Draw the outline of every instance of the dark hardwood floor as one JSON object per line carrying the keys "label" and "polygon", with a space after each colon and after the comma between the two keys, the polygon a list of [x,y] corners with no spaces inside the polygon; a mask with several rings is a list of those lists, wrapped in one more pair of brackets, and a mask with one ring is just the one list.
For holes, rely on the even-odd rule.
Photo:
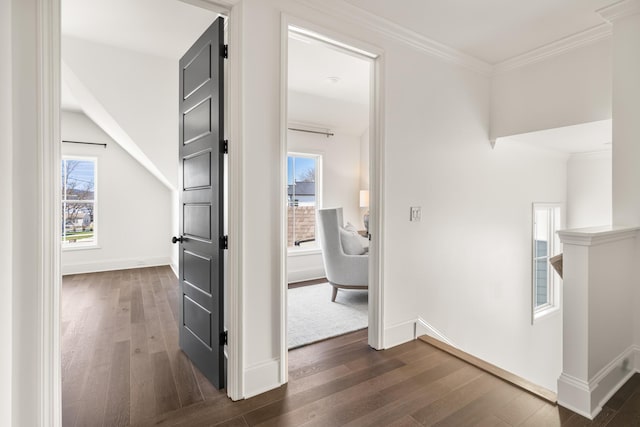
{"label": "dark hardwood floor", "polygon": [[212,388],[177,347],[177,282],[169,267],[160,267],[70,276],[63,279],[62,334],[63,426],[161,425],[166,426],[410,426],[640,426],[640,375],[636,374],[608,403],[596,419],[591,421],[560,407],[552,405],[421,341],[413,341],[385,351],[374,351],[366,345],[366,330],[360,331],[291,351],[289,355],[289,381],[287,385],[247,400],[232,402],[225,393]]}

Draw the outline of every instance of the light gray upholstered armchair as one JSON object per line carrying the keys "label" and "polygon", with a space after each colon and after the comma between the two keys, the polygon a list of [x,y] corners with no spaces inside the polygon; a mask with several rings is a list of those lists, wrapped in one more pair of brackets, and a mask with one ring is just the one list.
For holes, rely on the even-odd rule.
{"label": "light gray upholstered armchair", "polygon": [[318,217],[321,240],[321,245],[324,264],[327,278],[329,282],[333,287],[333,291],[331,301],[334,302],[336,298],[338,289],[368,289],[368,255],[349,255],[345,254],[340,238],[340,228],[344,225],[342,208],[318,209]]}

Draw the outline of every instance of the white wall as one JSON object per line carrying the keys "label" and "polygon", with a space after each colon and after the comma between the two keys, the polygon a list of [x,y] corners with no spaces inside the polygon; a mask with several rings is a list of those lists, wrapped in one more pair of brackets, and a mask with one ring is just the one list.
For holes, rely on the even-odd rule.
{"label": "white wall", "polygon": [[0,6],[0,57],[5,58],[0,64],[0,199],[5,201],[0,208],[0,235],[4,236],[5,243],[0,246],[0,291],[3,297],[0,301],[0,342],[4,343],[4,347],[0,354],[0,425],[10,425],[12,416],[12,398],[11,394],[12,378],[12,299],[12,225],[12,204],[5,202],[12,200],[12,105],[12,75],[11,46],[12,40],[11,1],[1,1]]}
{"label": "white wall", "polygon": [[[293,131],[287,131],[288,152],[318,154],[322,156],[322,207],[326,208],[337,207],[343,207],[344,220],[353,224],[359,229],[364,229],[359,207],[360,173],[360,138],[336,130],[333,137]],[[305,255],[299,253],[288,256],[288,282],[308,280],[324,277],[324,268],[321,254],[319,250]]]}
{"label": "white wall", "polygon": [[120,126],[174,187],[177,188],[178,154],[178,61],[101,44],[65,35],[62,40],[62,57],[65,63],[102,106],[117,122]]}
{"label": "white wall", "polygon": [[[559,370],[559,316],[530,325],[531,202],[538,201],[564,201],[566,188],[565,158],[519,148],[492,151],[488,142],[489,128],[490,78],[425,55],[424,53],[343,20],[340,16],[329,16],[285,0],[268,2],[249,0],[242,4],[244,153],[244,183],[249,183],[243,196],[244,216],[244,303],[245,394],[275,386],[279,375],[267,372],[279,362],[279,205],[280,75],[280,11],[284,11],[338,33],[373,44],[384,51],[385,143],[384,153],[385,177],[384,233],[385,237],[384,283],[385,342],[396,343],[412,339],[413,325],[419,316],[465,350],[553,390]],[[423,206],[423,222],[408,222],[409,206]],[[545,179],[532,178],[540,170],[545,170]]]}
{"label": "white wall", "polygon": [[600,152],[575,154],[570,157],[567,164],[567,217],[566,227],[569,229],[612,224],[612,151],[602,151]]}
{"label": "white wall", "polygon": [[169,264],[172,250],[170,239],[172,235],[172,192],[130,156],[83,113],[63,112],[61,119],[62,139],[66,140],[108,143],[106,147],[64,143],[62,147],[62,155],[70,155],[98,157],[97,195],[98,199],[96,216],[98,237],[98,249],[62,250],[62,273],[67,274]]}
{"label": "white wall", "polygon": [[493,79],[491,125],[491,139],[534,131],[607,119],[611,119],[611,84],[612,78],[611,39],[609,38],[527,66],[496,74]]}

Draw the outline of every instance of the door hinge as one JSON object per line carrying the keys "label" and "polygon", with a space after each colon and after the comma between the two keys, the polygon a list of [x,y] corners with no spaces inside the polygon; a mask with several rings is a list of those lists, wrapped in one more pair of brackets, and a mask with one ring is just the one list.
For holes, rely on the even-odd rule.
{"label": "door hinge", "polygon": [[228,332],[226,331],[220,333],[220,345],[227,345],[228,343]]}
{"label": "door hinge", "polygon": [[220,249],[226,250],[227,248],[228,250],[228,236],[226,235],[220,237]]}
{"label": "door hinge", "polygon": [[222,57],[226,59],[228,58],[228,44],[224,44],[222,48]]}
{"label": "door hinge", "polygon": [[224,154],[228,154],[228,140],[223,140],[221,143],[221,152]]}

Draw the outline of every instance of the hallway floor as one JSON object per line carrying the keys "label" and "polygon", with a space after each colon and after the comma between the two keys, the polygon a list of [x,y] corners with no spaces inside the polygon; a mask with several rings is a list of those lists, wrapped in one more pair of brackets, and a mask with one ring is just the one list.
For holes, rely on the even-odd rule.
{"label": "hallway floor", "polygon": [[595,420],[591,421],[560,407],[552,405],[421,341],[413,341],[381,352],[368,348],[366,329],[291,351],[289,355],[289,384],[247,400],[233,402],[209,384],[177,347],[178,282],[169,267],[149,268],[66,276],[63,281],[62,306],[62,372],[63,426],[116,426],[139,425],[194,426],[301,426],[424,426],[433,425],[466,426],[640,426],[640,375],[636,374],[607,404]]}

